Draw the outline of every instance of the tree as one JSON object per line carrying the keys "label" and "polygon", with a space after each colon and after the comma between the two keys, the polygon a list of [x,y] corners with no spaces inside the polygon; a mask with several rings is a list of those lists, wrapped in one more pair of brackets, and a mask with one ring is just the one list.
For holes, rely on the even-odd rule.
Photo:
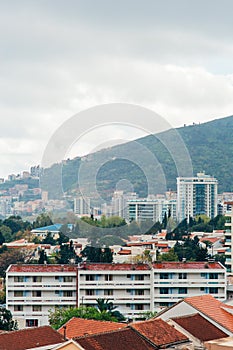
{"label": "tree", "polygon": [[58,258],[59,264],[69,264],[72,259],[76,262],[77,255],[76,254],[73,245],[73,241],[71,240],[69,244],[65,244],[61,245],[60,250],[60,254],[59,252],[60,257]]}
{"label": "tree", "polygon": [[69,237],[68,237],[61,231],[60,233],[59,231],[59,236],[58,240],[57,240],[59,245],[63,245],[61,244],[69,242]]}
{"label": "tree", "polygon": [[157,258],[158,261],[178,261],[179,259],[178,260],[178,255],[175,253],[174,248],[171,248],[168,253],[159,254]]}
{"label": "tree", "polygon": [[100,262],[111,263],[113,260],[113,254],[110,249],[111,248],[103,248],[90,246],[86,246],[82,252],[81,251],[81,255],[87,259],[88,261],[97,263]]}
{"label": "tree", "polygon": [[12,239],[12,232],[11,228],[5,225],[1,225],[3,226],[0,226],[0,233],[4,238],[4,242],[10,242]]}
{"label": "tree", "polygon": [[48,232],[46,236],[43,240],[42,243],[45,244],[49,244],[53,246],[56,245],[56,240],[54,240],[54,239],[51,232]]}
{"label": "tree", "polygon": [[33,223],[33,228],[37,228],[46,226],[53,225],[53,223],[49,215],[44,213],[43,213],[39,215]]}
{"label": "tree", "polygon": [[48,262],[47,254],[46,253],[44,250],[45,249],[42,249],[39,254],[40,254],[39,261],[38,259],[38,264],[43,264]]}
{"label": "tree", "polygon": [[61,307],[55,307],[55,310],[49,310],[49,322],[52,327],[56,329],[58,329],[59,328],[73,317],[88,319],[111,321],[117,322],[117,319],[108,312],[101,312],[95,307],[86,307],[82,306],[78,308],[70,307],[65,307],[59,308]]}
{"label": "tree", "polygon": [[0,330],[9,331],[17,330],[18,329],[17,322],[12,319],[12,315],[10,311],[5,308],[0,308]]}
{"label": "tree", "polygon": [[12,264],[23,263],[28,258],[31,253],[32,252],[26,251],[28,250],[16,249],[9,250],[6,248],[4,249],[2,249],[2,254],[0,251],[0,275],[1,277],[5,277],[5,273],[8,267]]}
{"label": "tree", "polygon": [[102,314],[108,314],[112,317],[117,319],[117,321],[124,321],[125,319],[125,318],[117,309],[116,311],[117,306],[114,306],[112,302],[107,299],[103,299],[99,298],[95,301],[97,301],[97,307],[98,311]]}

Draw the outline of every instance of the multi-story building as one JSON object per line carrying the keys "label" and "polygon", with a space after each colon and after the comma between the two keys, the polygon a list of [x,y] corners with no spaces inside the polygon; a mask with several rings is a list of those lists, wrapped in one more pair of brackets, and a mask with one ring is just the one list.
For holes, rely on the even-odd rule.
{"label": "multi-story building", "polygon": [[83,216],[90,215],[91,213],[91,211],[90,198],[85,198],[81,196],[74,199],[74,213],[79,216]]}
{"label": "multi-story building", "polygon": [[6,276],[6,287],[7,307],[18,322],[20,328],[47,324],[49,311],[56,306],[95,306],[97,297],[111,300],[118,309],[128,319],[140,319],[145,311],[158,311],[165,306],[169,306],[186,296],[210,294],[221,300],[226,299],[226,270],[219,262],[164,262],[151,265],[145,264],[84,264],[80,266],[70,265],[13,265],[8,268]]}
{"label": "multi-story building", "polygon": [[165,215],[170,216],[176,221],[176,206],[177,202],[176,199],[172,199],[158,198],[160,199],[152,198],[148,198],[144,199],[128,200],[128,216],[130,221],[133,220],[139,222],[147,221],[148,220],[154,222],[158,221],[162,222]]}
{"label": "multi-story building", "polygon": [[179,221],[181,221],[186,218],[188,221],[190,217],[196,217],[197,215],[204,214],[210,218],[214,218],[217,214],[217,206],[218,202],[217,197],[217,190],[218,182],[216,178],[210,176],[203,173],[198,173],[196,177],[177,177],[177,217]]}
{"label": "multi-story building", "polygon": [[224,204],[226,208],[225,213],[226,220],[225,225],[225,247],[227,247],[227,249],[225,253],[226,259],[225,263],[227,270],[228,274],[229,273],[233,272],[233,253],[232,255],[233,249],[233,209],[232,211],[233,202],[225,202]]}

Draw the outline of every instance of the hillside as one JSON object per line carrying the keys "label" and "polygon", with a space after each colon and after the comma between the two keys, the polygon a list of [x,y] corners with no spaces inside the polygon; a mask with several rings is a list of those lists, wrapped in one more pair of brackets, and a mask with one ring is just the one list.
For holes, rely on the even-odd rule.
{"label": "hillside", "polygon": [[[62,171],[62,184],[64,191],[70,194],[76,192],[80,183],[82,187],[89,195],[93,195],[92,183],[96,182],[97,190],[104,200],[109,198],[112,194],[118,182],[122,179],[127,179],[133,186],[135,191],[142,197],[147,196],[148,191],[146,176],[153,177],[155,184],[153,184],[157,193],[161,193],[163,189],[161,171],[152,164],[151,164],[148,158],[146,173],[131,159],[142,159],[145,155],[139,151],[135,142],[130,142],[102,150],[84,157],[66,161],[63,165],[59,164],[55,164],[50,168],[45,170],[41,183],[42,187],[49,191],[50,198],[63,196],[59,185],[61,180],[60,175]],[[233,166],[232,162],[233,156],[233,116],[201,124],[188,126],[176,129],[183,139],[189,152],[192,161],[194,174],[205,169],[205,173],[216,177],[219,181],[219,192],[228,191],[233,191]],[[167,188],[174,190],[176,189],[176,183],[177,171],[174,161],[168,151],[154,134],[137,140],[137,143],[143,146],[146,151],[150,150],[156,157],[165,175]],[[173,134],[173,130],[169,130],[159,135],[164,137],[171,138]],[[82,178],[78,177],[78,173],[81,165],[86,167],[82,174]],[[97,169],[96,181],[91,174]]]}

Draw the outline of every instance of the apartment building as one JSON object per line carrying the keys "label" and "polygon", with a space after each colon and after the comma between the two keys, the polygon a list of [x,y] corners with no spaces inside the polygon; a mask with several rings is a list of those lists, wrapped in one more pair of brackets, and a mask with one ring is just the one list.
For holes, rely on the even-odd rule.
{"label": "apartment building", "polygon": [[12,265],[7,269],[6,280],[7,307],[18,322],[20,328],[44,325],[48,324],[48,315],[50,310],[57,306],[95,306],[97,297],[111,300],[121,313],[128,319],[140,319],[146,311],[159,311],[166,306],[170,306],[179,300],[187,296],[211,294],[218,299],[222,300],[226,299],[226,270],[219,262],[164,262],[151,265],[145,264],[84,264],[80,266],[70,265]]}
{"label": "apartment building", "polygon": [[186,218],[188,221],[190,217],[196,217],[197,215],[204,214],[210,218],[214,218],[217,214],[217,190],[218,182],[216,178],[207,175],[203,172],[204,173],[198,173],[196,177],[177,177],[177,217],[179,221],[181,221]]}
{"label": "apartment building", "polygon": [[233,272],[233,258],[232,254],[233,248],[232,243],[233,245],[233,209],[232,211],[233,202],[225,202],[224,204],[226,207],[225,215],[226,219],[225,226],[225,246],[227,249],[225,253],[226,257],[226,261],[225,262],[228,274]]}
{"label": "apartment building", "polygon": [[128,215],[129,221],[133,220],[140,223],[144,221],[150,221],[155,222],[159,221],[162,222],[166,212],[167,217],[170,214],[173,219],[176,220],[177,203],[177,199],[153,198],[147,198],[145,199],[140,199],[128,200],[127,204],[128,210]]}

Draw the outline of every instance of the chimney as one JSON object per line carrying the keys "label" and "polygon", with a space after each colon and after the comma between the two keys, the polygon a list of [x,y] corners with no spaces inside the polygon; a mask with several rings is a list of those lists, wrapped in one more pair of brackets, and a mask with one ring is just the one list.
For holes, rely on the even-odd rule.
{"label": "chimney", "polygon": [[63,328],[64,332],[63,334],[64,340],[67,340],[66,335],[66,326],[64,324]]}

